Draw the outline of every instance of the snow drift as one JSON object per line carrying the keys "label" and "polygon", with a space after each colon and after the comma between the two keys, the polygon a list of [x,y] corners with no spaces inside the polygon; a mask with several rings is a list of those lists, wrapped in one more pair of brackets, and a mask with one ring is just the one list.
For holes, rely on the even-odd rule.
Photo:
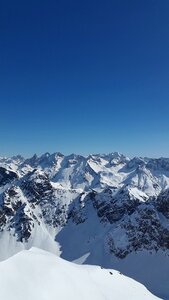
{"label": "snow drift", "polygon": [[159,299],[151,294],[144,286],[131,279],[126,277],[118,272],[113,270],[104,269],[94,266],[81,266],[66,261],[52,254],[36,248],[32,248],[30,251],[25,250],[12,257],[7,260],[0,263],[0,289],[1,299],[6,300],[57,300],[77,300],[81,299],[86,300],[136,300],[148,300]]}

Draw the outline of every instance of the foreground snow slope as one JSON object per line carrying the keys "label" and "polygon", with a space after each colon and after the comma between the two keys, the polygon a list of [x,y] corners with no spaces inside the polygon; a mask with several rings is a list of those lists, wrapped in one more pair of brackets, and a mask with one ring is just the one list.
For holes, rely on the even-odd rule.
{"label": "foreground snow slope", "polygon": [[52,254],[36,248],[33,248],[28,251],[23,251],[5,261],[0,263],[0,291],[1,299],[6,300],[58,300],[77,300],[81,299],[86,300],[104,300],[102,299],[111,300],[138,300],[159,299],[151,294],[144,286],[131,279],[128,278],[114,270],[101,269],[100,267],[92,266],[81,266],[66,261]]}

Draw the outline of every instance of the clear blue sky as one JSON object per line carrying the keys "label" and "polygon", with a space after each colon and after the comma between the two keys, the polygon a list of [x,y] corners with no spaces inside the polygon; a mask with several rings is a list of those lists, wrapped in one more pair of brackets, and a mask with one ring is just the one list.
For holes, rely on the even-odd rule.
{"label": "clear blue sky", "polygon": [[98,0],[72,1],[68,0],[30,1],[1,1],[0,10],[0,155],[12,155],[20,153],[28,157],[34,153],[52,152],[75,153],[87,154],[91,153],[119,151],[128,155],[169,156],[169,0]]}

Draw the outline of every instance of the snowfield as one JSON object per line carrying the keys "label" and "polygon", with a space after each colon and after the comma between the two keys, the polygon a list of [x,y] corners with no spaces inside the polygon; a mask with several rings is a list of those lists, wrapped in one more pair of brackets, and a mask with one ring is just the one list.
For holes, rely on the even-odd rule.
{"label": "snowfield", "polygon": [[25,250],[6,260],[0,263],[0,289],[1,299],[6,300],[59,300],[112,300],[147,300],[160,299],[151,294],[144,286],[114,270],[103,269],[100,267],[87,265],[83,266],[68,262],[48,252],[35,248],[31,248],[31,250]]}

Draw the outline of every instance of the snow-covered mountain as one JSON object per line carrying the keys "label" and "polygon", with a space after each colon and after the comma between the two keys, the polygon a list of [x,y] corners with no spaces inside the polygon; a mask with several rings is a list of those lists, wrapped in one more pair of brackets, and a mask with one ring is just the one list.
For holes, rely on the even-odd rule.
{"label": "snow-covered mountain", "polygon": [[151,300],[160,299],[151,294],[144,286],[114,270],[109,270],[94,266],[81,266],[66,261],[56,256],[44,251],[34,248],[28,251],[23,251],[5,261],[0,263],[0,287],[1,299],[6,300],[53,300],[57,299],[64,300],[70,299],[75,300],[81,299],[86,300],[90,299],[97,300],[125,300]]}
{"label": "snow-covered mountain", "polygon": [[[39,157],[35,155],[29,159],[18,156],[10,158],[0,158],[0,260],[3,260],[23,249],[29,249],[34,246],[59,255],[63,258],[80,263],[98,264],[104,267],[115,268],[143,283],[154,293],[164,299],[169,299],[169,187],[169,159],[165,158],[154,159],[148,158],[134,158],[130,159],[120,153],[113,153],[106,155],[97,154],[86,157],[73,154],[65,156],[60,153],[50,154],[46,153]],[[160,271],[156,272],[157,266]],[[137,263],[138,268],[134,267]]]}

